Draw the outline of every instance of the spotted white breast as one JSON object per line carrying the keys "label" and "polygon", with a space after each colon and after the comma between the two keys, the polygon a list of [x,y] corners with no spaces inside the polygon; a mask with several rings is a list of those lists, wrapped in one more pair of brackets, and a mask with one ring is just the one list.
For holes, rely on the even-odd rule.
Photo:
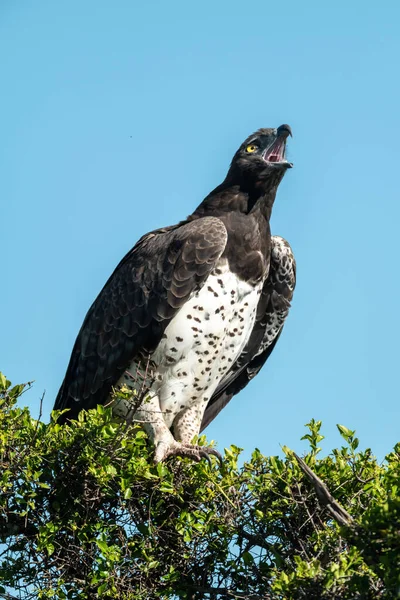
{"label": "spotted white breast", "polygon": [[[150,390],[154,408],[156,398],[167,427],[171,427],[179,414],[191,407],[195,407],[196,421],[201,418],[208,402],[221,379],[237,358],[247,342],[254,325],[256,310],[263,281],[255,286],[241,280],[229,270],[229,265],[224,258],[218,265],[200,290],[193,294],[167,327],[160,343],[150,359],[156,366],[155,378]],[[136,372],[137,364],[135,360],[127,370],[132,373]],[[131,383],[125,374],[118,383],[122,384]],[[126,414],[126,407],[119,407],[120,414]]]}

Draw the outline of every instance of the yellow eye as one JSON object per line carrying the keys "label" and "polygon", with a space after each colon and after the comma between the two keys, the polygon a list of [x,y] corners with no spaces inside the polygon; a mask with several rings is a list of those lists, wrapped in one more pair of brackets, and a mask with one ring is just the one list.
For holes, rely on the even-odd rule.
{"label": "yellow eye", "polygon": [[258,148],[258,146],[254,144],[251,144],[246,147],[246,152],[249,153],[254,153]]}

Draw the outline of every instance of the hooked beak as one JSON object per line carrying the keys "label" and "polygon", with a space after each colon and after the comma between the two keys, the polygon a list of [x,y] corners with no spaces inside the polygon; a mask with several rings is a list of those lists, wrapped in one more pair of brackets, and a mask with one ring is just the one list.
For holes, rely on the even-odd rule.
{"label": "hooked beak", "polygon": [[265,150],[262,157],[265,162],[274,164],[288,168],[292,168],[293,164],[288,162],[285,157],[286,145],[286,139],[290,136],[292,136],[292,132],[290,126],[286,124],[284,124],[277,128],[276,133],[277,137],[270,147]]}

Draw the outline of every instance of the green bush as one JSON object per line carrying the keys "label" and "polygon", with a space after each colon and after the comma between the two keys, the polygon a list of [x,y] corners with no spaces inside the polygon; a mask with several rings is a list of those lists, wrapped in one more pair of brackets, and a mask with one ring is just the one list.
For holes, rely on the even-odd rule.
{"label": "green bush", "polygon": [[325,484],[340,505],[351,515],[338,524],[334,505],[303,469],[293,452],[284,447],[284,458],[264,456],[256,449],[250,461],[238,468],[239,447],[226,449],[222,468],[217,461],[193,463],[183,458],[154,466],[148,441],[142,429],[114,422],[110,409],[101,407],[83,414],[69,426],[59,426],[55,412],[49,425],[31,417],[28,409],[17,405],[26,385],[13,386],[0,373],[0,540],[0,597],[74,599],[117,598],[133,600],[172,599],[299,599],[316,600],[400,598],[400,444],[379,465],[369,449],[360,453],[354,432],[339,426],[345,444],[325,458],[318,459],[321,422],[308,422],[306,435],[310,448],[303,460]]}

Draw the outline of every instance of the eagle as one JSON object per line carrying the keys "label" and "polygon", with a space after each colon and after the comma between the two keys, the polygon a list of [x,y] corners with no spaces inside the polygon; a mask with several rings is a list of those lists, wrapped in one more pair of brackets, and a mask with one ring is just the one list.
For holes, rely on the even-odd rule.
{"label": "eagle", "polygon": [[[65,377],[55,401],[54,410],[70,409],[61,414],[60,423],[75,418],[81,410],[111,403],[116,417],[141,423],[155,447],[154,460],[157,464],[171,456],[187,456],[197,461],[220,455],[215,448],[194,444],[193,440],[259,371],[270,355],[280,335],[291,304],[296,278],[296,264],[290,245],[282,237],[270,235],[270,217],[278,187],[286,172],[292,165],[286,158],[286,141],[292,130],[285,124],[277,128],[262,128],[247,138],[234,155],[225,180],[209,194],[186,220],[145,234],[119,263],[88,311],[74,345]],[[115,396],[115,388],[128,393]]]}

